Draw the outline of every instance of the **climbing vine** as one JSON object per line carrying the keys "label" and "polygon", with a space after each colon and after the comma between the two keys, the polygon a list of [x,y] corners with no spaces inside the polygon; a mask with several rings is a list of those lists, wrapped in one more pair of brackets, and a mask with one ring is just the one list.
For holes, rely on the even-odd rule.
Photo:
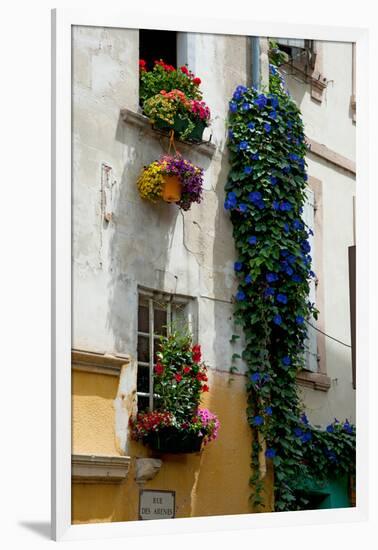
{"label": "climbing vine", "polygon": [[262,453],[274,463],[274,487],[275,507],[277,511],[302,509],[305,505],[305,498],[297,491],[298,479],[311,478],[321,479],[339,472],[351,473],[354,467],[355,441],[355,429],[347,420],[343,423],[336,420],[324,431],[311,426],[302,411],[296,380],[297,372],[304,367],[307,320],[317,316],[315,305],[309,301],[310,281],[316,275],[312,272],[309,238],[312,231],[304,222],[302,216],[306,195],[307,179],[305,158],[307,149],[300,111],[285,88],[283,80],[276,67],[270,65],[270,92],[260,93],[254,88],[237,87],[229,104],[230,113],[228,141],[231,168],[226,186],[225,207],[230,213],[238,259],[234,266],[239,283],[235,299],[235,321],[243,326],[246,344],[242,357],[247,366],[248,421],[254,433],[252,449],[252,475],[250,481],[253,491],[251,498],[256,509],[263,509],[263,481],[259,466]]}

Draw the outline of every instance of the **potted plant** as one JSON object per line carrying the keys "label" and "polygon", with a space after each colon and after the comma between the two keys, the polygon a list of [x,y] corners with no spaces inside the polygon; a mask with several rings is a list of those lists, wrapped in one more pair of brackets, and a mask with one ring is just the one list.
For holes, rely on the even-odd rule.
{"label": "potted plant", "polygon": [[176,203],[183,210],[189,210],[193,202],[200,203],[202,199],[203,183],[203,169],[195,165],[180,155],[165,155],[144,168],[139,177],[137,183],[138,189],[141,197],[152,202],[162,199],[167,202]]}
{"label": "potted plant", "polygon": [[138,414],[136,418],[131,420],[131,429],[132,437],[136,440],[140,440],[154,450],[169,453],[188,453],[199,452],[203,444],[206,445],[218,436],[219,422],[215,414],[199,406],[202,393],[209,391],[206,365],[201,360],[201,350],[199,345],[192,346],[192,338],[188,330],[183,333],[175,330],[168,336],[161,339],[160,350],[157,355],[158,359],[154,372],[155,409],[149,412]]}
{"label": "potted plant", "polygon": [[202,142],[203,131],[209,125],[210,115],[210,110],[202,98],[202,94],[199,88],[201,80],[197,77],[185,66],[177,69],[161,60],[156,62],[152,70],[148,71],[145,61],[140,60],[140,92],[141,104],[143,111],[155,127],[164,131],[174,130],[179,139],[191,142]]}

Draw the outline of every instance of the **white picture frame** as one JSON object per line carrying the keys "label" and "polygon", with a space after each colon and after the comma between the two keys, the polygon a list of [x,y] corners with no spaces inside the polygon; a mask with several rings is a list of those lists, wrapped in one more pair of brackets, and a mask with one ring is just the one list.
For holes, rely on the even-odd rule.
{"label": "white picture frame", "polygon": [[255,21],[250,19],[228,20],[219,18],[207,19],[196,17],[158,16],[154,13],[130,12],[125,8],[123,12],[108,10],[53,10],[52,15],[52,88],[53,92],[52,195],[53,210],[52,327],[52,535],[55,540],[77,540],[171,533],[200,532],[206,531],[346,522],[357,522],[367,519],[369,494],[368,441],[368,424],[360,420],[368,416],[368,368],[358,368],[357,427],[358,431],[357,466],[357,504],[356,508],[282,513],[271,513],[179,519],[171,521],[104,523],[71,526],[71,371],[69,367],[71,363],[71,28],[75,25],[135,28],[160,28],[183,31],[260,36],[285,36],[356,43],[356,52],[358,112],[357,141],[357,173],[358,189],[356,205],[356,240],[358,244],[357,283],[357,363],[362,366],[369,365],[369,334],[361,320],[369,317],[369,300],[367,275],[369,271],[368,238],[369,221],[368,150],[366,143],[368,124],[368,79],[367,58],[369,51],[368,33],[365,29]]}

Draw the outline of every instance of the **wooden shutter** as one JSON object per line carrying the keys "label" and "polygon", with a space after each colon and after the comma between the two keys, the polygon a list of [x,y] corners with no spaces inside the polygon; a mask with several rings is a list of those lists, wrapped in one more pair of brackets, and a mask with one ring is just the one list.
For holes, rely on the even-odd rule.
{"label": "wooden shutter", "polygon": [[353,388],[356,389],[356,246],[355,245],[348,247],[349,273],[349,286],[350,308],[350,316],[351,338],[351,344],[352,348],[351,352],[352,358],[352,378]]}

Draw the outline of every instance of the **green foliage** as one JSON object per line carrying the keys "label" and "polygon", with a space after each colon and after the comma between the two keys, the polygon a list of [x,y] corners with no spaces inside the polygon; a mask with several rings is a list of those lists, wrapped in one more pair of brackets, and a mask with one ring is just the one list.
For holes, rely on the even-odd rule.
{"label": "green foliage", "polygon": [[310,279],[315,276],[311,269],[310,246],[308,240],[310,230],[302,220],[307,181],[305,158],[307,150],[300,111],[286,90],[282,78],[275,67],[271,66],[270,93],[260,95],[255,88],[237,87],[230,103],[229,133],[230,169],[226,190],[225,208],[230,211],[234,239],[238,257],[234,267],[240,281],[235,304],[235,321],[243,326],[246,344],[242,357],[247,366],[247,417],[255,435],[251,459],[252,474],[250,482],[253,489],[252,504],[259,510],[263,505],[263,483],[260,478],[258,433],[262,434],[267,444],[266,457],[273,460],[275,468],[275,509],[279,511],[303,509],[305,502],[296,490],[298,479],[315,477],[321,479],[341,472],[352,472],[354,465],[355,431],[348,423],[338,425],[335,430],[321,431],[310,426],[305,415],[300,416],[302,408],[297,391],[296,374],[303,368],[307,333],[306,320],[317,315],[316,307],[309,302]]}

